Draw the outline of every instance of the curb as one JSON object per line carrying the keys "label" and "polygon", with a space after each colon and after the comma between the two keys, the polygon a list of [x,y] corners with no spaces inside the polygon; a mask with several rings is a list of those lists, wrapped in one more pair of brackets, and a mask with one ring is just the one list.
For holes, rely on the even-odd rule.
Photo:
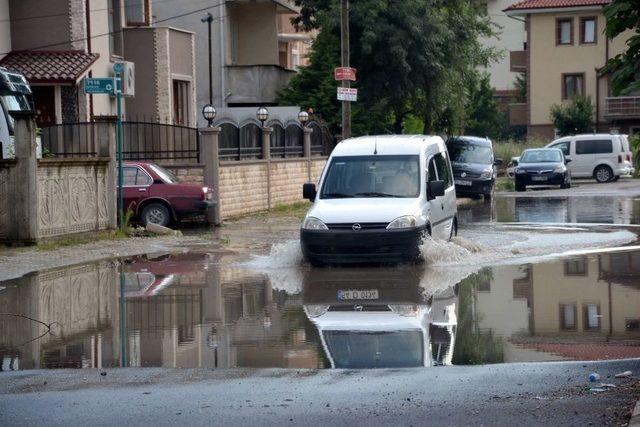
{"label": "curb", "polygon": [[640,400],[638,400],[633,411],[631,418],[628,425],[630,427],[640,427]]}

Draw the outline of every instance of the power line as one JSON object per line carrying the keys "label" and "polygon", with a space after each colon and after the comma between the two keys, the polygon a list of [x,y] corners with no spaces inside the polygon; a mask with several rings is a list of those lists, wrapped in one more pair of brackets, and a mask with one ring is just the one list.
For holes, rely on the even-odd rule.
{"label": "power line", "polygon": [[[51,44],[32,47],[27,50],[38,50],[62,45],[75,42],[86,41],[88,40],[111,35],[119,33],[121,30],[116,31],[112,31],[87,37],[80,38]],[[222,1],[222,2],[192,11],[168,17],[154,22],[153,25],[160,23],[194,14],[215,8],[225,4],[225,0]],[[219,17],[214,18],[214,20],[221,20],[228,16],[224,15]],[[146,26],[139,25],[128,28],[137,28],[146,27]],[[0,55],[6,55],[12,53],[10,52],[0,52]]]}

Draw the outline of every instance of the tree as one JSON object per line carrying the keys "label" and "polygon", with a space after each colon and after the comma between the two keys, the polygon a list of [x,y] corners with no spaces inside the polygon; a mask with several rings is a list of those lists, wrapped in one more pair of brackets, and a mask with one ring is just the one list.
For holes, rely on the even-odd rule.
{"label": "tree", "polygon": [[[354,134],[358,134],[357,124],[363,133],[384,130],[402,133],[405,118],[418,117],[422,119],[424,131],[430,132],[445,122],[447,127],[460,128],[464,114],[465,96],[465,81],[478,65],[485,65],[493,53],[480,45],[477,37],[491,35],[488,18],[480,15],[473,2],[462,0],[360,0],[352,2],[350,14],[351,64],[358,69],[359,101],[353,105],[353,122]],[[301,7],[301,14],[293,21],[297,26],[307,30],[320,27],[317,43],[329,43],[338,53],[339,45],[339,2],[334,0],[296,0],[296,4]],[[309,79],[305,85],[300,85],[299,79],[293,78],[290,88],[283,92],[282,100],[291,100],[291,92],[312,88],[310,92],[296,95],[314,103],[320,101],[310,95],[319,93],[314,87],[327,82],[334,89],[321,94],[328,99],[334,100],[336,82],[330,82],[332,65],[317,63],[323,59],[316,53],[321,47],[315,47],[308,68],[328,72],[315,81]],[[326,32],[333,33],[333,38],[320,39]],[[331,59],[338,61],[337,55]]]}
{"label": "tree", "polygon": [[555,127],[561,136],[585,133],[589,133],[593,130],[592,121],[594,110],[589,97],[580,96],[576,96],[569,103],[558,105],[552,105],[550,113],[550,117]]}
{"label": "tree", "polygon": [[611,83],[614,95],[625,95],[636,91],[640,91],[640,2],[637,0],[615,0],[605,7],[603,11],[607,20],[606,29],[606,37],[613,38],[621,34],[627,30],[631,30],[633,34],[627,42],[627,51],[608,60],[603,72],[612,73]]}
{"label": "tree", "polygon": [[467,118],[465,124],[465,134],[475,135],[483,137],[498,138],[503,136],[506,118],[503,112],[499,109],[498,104],[494,97],[493,89],[490,83],[490,79],[488,73],[483,73],[478,75],[470,81],[469,88],[469,94],[466,106]]}

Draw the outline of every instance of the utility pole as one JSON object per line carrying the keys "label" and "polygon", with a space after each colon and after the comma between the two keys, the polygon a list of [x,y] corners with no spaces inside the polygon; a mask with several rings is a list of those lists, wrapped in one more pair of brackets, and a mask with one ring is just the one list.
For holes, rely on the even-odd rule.
{"label": "utility pole", "polygon": [[[350,67],[349,26],[349,0],[341,0],[341,67]],[[351,137],[351,106],[349,101],[342,101],[342,138],[346,139]],[[350,88],[351,84],[349,80],[342,80],[342,88]]]}
{"label": "utility pole", "polygon": [[209,105],[213,105],[213,99],[212,76],[212,41],[211,26],[213,21],[213,17],[211,13],[208,13],[205,17],[201,19],[201,22],[206,22],[208,25],[208,54],[209,76]]}

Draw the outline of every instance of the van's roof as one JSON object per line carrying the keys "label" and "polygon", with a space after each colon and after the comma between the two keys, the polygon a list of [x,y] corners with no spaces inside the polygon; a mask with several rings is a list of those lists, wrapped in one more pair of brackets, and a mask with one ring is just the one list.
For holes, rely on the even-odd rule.
{"label": "van's roof", "polygon": [[443,140],[439,136],[417,135],[383,135],[379,136],[366,136],[348,139],[337,144],[332,153],[332,156],[348,156],[371,155],[376,151],[378,155],[417,155],[424,151],[427,147],[439,144],[444,144]]}

